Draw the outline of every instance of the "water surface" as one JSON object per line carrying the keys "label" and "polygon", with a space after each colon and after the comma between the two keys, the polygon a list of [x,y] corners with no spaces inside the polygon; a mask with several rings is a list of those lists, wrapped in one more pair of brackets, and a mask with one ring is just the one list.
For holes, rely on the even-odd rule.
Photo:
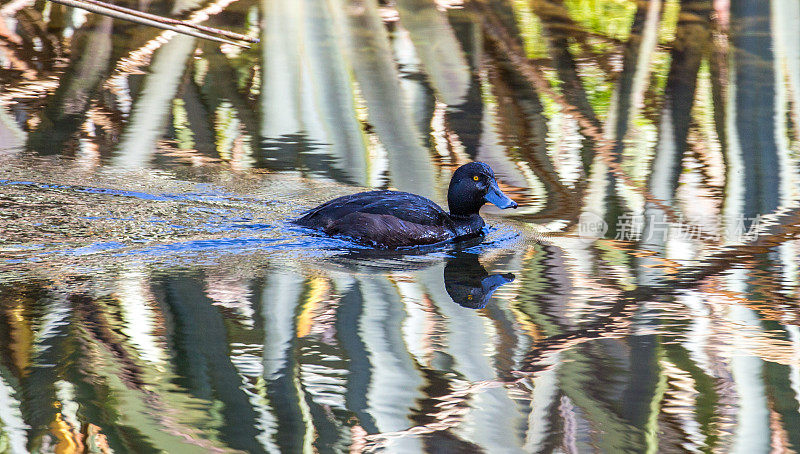
{"label": "water surface", "polygon": [[[125,6],[197,20],[261,38],[251,49],[237,49],[104,18],[42,1],[0,0],[0,452],[652,452],[795,452],[800,450],[800,288],[798,185],[800,80],[800,5],[794,1],[531,0],[455,1],[232,0],[131,3]],[[452,170],[474,159],[492,165],[504,191],[521,205],[518,210],[483,209],[490,231],[480,241],[422,251],[382,252],[311,234],[286,222],[322,201],[368,188],[397,189],[422,194],[443,205]]]}

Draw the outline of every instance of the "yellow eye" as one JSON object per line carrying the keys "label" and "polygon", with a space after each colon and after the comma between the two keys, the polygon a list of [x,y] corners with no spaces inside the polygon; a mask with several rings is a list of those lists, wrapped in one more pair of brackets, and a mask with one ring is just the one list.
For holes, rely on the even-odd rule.
{"label": "yellow eye", "polygon": [[475,181],[479,181],[480,177],[476,175],[474,177],[473,175],[473,180]]}

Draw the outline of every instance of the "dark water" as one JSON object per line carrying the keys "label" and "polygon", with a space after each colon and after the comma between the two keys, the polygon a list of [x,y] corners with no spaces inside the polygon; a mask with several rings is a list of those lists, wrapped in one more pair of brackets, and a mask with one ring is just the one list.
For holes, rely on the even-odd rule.
{"label": "dark water", "polygon": [[[547,452],[797,452],[800,448],[800,225],[798,173],[800,104],[800,4],[793,0],[638,1],[612,0],[449,1],[239,0],[124,3],[130,7],[187,18],[261,38],[251,49],[236,49],[87,14],[43,1],[1,0],[0,16],[0,452]],[[469,244],[399,253],[364,250],[342,240],[316,237],[285,222],[319,202],[366,188],[392,188],[419,193],[443,204],[452,170],[471,160],[487,161],[519,208],[512,212],[486,207],[487,237]]]}

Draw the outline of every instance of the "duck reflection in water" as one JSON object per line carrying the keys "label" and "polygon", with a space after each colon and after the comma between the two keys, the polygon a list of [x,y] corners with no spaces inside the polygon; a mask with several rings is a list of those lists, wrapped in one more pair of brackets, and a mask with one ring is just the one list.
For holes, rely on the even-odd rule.
{"label": "duck reflection in water", "polygon": [[511,273],[490,275],[478,260],[478,254],[459,251],[447,260],[444,270],[444,277],[445,289],[454,302],[464,307],[474,309],[480,309],[484,308],[495,290],[501,286],[513,281],[516,277]]}

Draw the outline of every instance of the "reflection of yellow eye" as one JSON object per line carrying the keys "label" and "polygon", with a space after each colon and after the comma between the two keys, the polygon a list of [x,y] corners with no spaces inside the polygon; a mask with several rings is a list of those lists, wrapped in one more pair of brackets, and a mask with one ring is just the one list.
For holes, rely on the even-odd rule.
{"label": "reflection of yellow eye", "polygon": [[468,295],[468,300],[472,300],[473,299],[473,295]]}
{"label": "reflection of yellow eye", "polygon": [[479,176],[475,175],[477,176],[473,176],[473,180],[476,181],[478,181],[480,179]]}

